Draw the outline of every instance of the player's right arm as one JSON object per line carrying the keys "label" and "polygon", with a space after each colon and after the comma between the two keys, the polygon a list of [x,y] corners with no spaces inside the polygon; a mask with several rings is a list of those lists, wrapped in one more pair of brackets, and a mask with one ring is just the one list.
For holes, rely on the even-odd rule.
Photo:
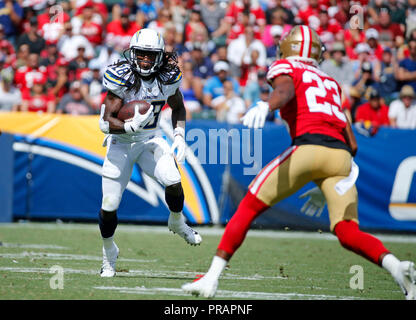
{"label": "player's right arm", "polygon": [[352,153],[353,158],[356,155],[358,148],[354,133],[353,133],[351,125],[349,120],[347,116],[347,123],[345,128],[343,132],[345,140],[350,148]]}
{"label": "player's right arm", "polygon": [[279,109],[283,107],[291,101],[295,96],[295,88],[292,77],[288,75],[281,75],[275,78],[274,77],[272,84],[273,90],[270,97],[268,101],[269,103],[269,109],[272,111]]}
{"label": "player's right arm", "polygon": [[100,129],[105,133],[126,133],[124,126],[125,122],[120,120],[114,116],[119,111],[123,104],[123,100],[119,97],[110,91],[108,93],[101,107],[100,124]]}

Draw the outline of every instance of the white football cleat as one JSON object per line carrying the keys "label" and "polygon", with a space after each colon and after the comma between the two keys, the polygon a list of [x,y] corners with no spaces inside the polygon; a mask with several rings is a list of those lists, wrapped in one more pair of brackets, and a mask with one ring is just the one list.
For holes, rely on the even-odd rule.
{"label": "white football cleat", "polygon": [[115,243],[113,241],[113,246],[109,249],[106,250],[103,245],[103,263],[101,268],[100,275],[102,277],[114,277],[116,273],[115,265],[119,254],[119,249]]}
{"label": "white football cleat", "polygon": [[207,298],[211,298],[215,296],[218,285],[218,280],[214,278],[208,278],[204,276],[198,280],[191,283],[187,283],[182,286],[182,290],[193,295],[197,296],[201,296]]}
{"label": "white football cleat", "polygon": [[406,300],[416,300],[416,273],[414,263],[409,261],[402,261],[399,266],[394,277],[395,280],[399,285],[405,295]]}
{"label": "white football cleat", "polygon": [[173,215],[177,215],[171,213],[168,220],[168,227],[171,232],[176,233],[180,236],[185,239],[186,242],[192,245],[198,245],[202,242],[202,238],[199,234],[199,233],[194,230],[185,223],[185,219],[183,215],[181,214],[178,218]]}

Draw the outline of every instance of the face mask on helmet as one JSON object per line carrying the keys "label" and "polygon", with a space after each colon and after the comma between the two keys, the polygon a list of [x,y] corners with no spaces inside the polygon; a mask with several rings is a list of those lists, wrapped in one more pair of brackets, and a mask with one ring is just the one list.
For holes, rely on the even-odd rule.
{"label": "face mask on helmet", "polygon": [[124,56],[139,73],[144,76],[148,76],[157,71],[160,67],[162,65],[164,52],[164,43],[163,39],[159,33],[150,29],[141,29],[132,37],[130,44],[130,48],[124,52]]}

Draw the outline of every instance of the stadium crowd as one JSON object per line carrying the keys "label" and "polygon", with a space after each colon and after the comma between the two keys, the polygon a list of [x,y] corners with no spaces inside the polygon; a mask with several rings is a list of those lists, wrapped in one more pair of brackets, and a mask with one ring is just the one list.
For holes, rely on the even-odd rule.
{"label": "stadium crowd", "polygon": [[[0,0],[0,111],[24,111],[75,114],[97,114],[106,93],[101,82],[106,66],[123,58],[123,51],[128,48],[131,36],[138,30],[145,27],[156,29],[163,34],[167,51],[176,50],[183,75],[182,89],[188,118],[211,118],[236,124],[243,113],[260,100],[266,101],[271,89],[266,80],[267,67],[277,58],[279,41],[295,24],[307,24],[318,32],[325,47],[321,68],[336,79],[343,88],[342,103],[352,122],[362,123],[364,129],[373,134],[380,125],[416,130],[416,0],[363,0],[359,1],[311,0],[124,0],[73,0],[69,1],[49,0]],[[271,114],[267,120],[279,122],[279,114]]]}

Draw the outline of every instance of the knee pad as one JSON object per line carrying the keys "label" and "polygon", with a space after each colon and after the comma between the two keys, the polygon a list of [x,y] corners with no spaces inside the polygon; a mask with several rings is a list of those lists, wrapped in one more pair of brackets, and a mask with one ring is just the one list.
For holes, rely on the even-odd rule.
{"label": "knee pad", "polygon": [[165,199],[170,211],[177,212],[181,212],[183,209],[184,200],[184,196],[183,189],[181,183],[177,183],[166,187],[165,192]]}
{"label": "knee pad", "polygon": [[115,211],[118,209],[121,199],[117,196],[111,195],[111,194],[109,195],[104,195],[103,198],[102,203],[102,207],[101,205],[102,210],[110,212]]}

